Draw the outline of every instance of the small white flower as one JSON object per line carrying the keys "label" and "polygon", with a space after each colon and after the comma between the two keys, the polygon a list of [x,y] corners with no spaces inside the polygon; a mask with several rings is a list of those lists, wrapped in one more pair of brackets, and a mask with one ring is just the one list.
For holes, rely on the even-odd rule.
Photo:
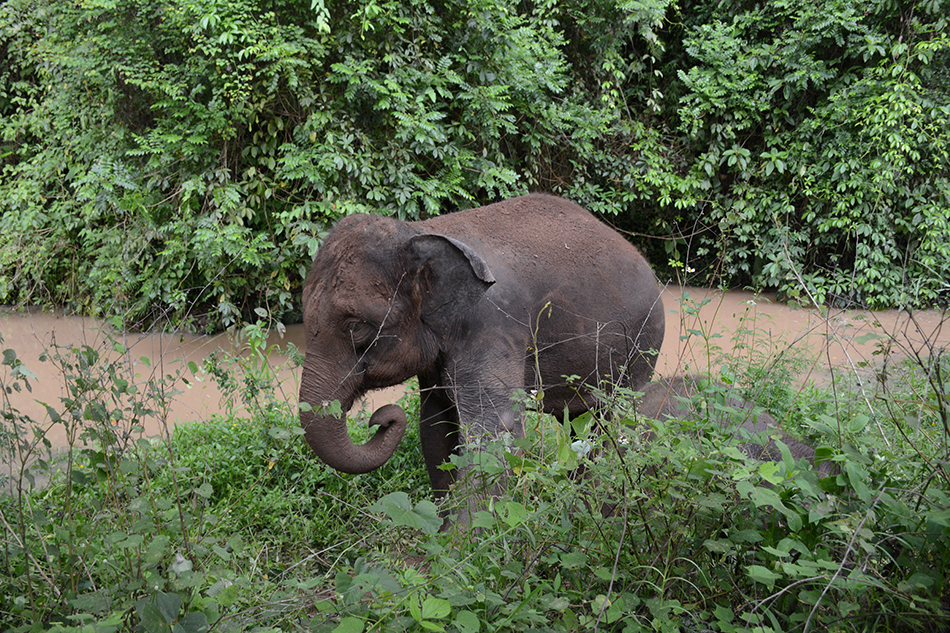
{"label": "small white flower", "polygon": [[693,273],[695,272],[695,268],[688,266],[687,265],[685,269],[687,273]]}

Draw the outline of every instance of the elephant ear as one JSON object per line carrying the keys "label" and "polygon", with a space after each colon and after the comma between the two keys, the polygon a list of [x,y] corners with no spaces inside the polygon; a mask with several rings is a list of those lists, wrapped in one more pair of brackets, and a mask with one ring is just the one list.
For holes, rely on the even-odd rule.
{"label": "elephant ear", "polygon": [[485,261],[471,248],[458,240],[438,234],[424,234],[412,237],[409,241],[409,248],[417,267],[417,282],[422,292],[422,319],[433,325],[455,322],[475,304],[496,280]]}

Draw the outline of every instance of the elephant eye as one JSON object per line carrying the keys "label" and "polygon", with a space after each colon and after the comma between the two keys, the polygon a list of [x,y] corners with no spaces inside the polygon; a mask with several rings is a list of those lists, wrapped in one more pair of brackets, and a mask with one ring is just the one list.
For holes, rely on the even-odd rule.
{"label": "elephant eye", "polygon": [[378,330],[371,324],[365,321],[353,320],[346,324],[346,331],[348,336],[356,347],[360,348],[366,346],[374,340]]}

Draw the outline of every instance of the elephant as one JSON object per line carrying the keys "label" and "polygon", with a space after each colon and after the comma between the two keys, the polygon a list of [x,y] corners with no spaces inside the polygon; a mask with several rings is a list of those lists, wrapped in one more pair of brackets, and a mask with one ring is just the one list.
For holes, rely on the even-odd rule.
{"label": "elephant", "polygon": [[[737,434],[743,428],[751,437],[768,435],[766,446],[750,442],[741,443],[738,447],[746,456],[763,461],[782,461],[782,455],[776,440],[787,446],[794,459],[805,459],[814,466],[815,449],[792,438],[782,431],[774,418],[767,412],[742,399],[728,394],[728,387],[716,382],[715,392],[726,394],[723,405],[735,413],[729,413],[716,409],[710,409],[710,415],[724,430],[735,429]],[[669,418],[682,419],[696,416],[695,397],[703,393],[703,378],[695,375],[687,375],[652,382],[643,387],[643,395],[636,400],[637,413],[646,417],[658,420]],[[826,476],[836,473],[834,461],[824,461],[818,464],[816,470]],[[743,417],[740,425],[734,425],[739,416]]]}
{"label": "elephant", "polygon": [[[483,440],[524,435],[522,415],[525,402],[515,396],[535,390],[543,411],[577,416],[594,405],[593,389],[611,385],[639,389],[651,378],[665,331],[665,318],[658,284],[649,263],[631,243],[574,202],[547,194],[529,195],[411,222],[361,213],[343,218],[327,235],[315,257],[302,293],[306,347],[300,390],[301,420],[308,445],[325,464],[344,473],[366,473],[384,464],[395,451],[407,426],[406,414],[397,405],[386,405],[373,412],[368,424],[378,427],[367,443],[356,445],[348,435],[345,416],[357,399],[370,390],[398,385],[415,375],[420,387],[420,433],[423,455],[436,501],[449,491],[458,475],[440,466],[468,446],[483,451]],[[343,416],[325,405],[338,400]]]}

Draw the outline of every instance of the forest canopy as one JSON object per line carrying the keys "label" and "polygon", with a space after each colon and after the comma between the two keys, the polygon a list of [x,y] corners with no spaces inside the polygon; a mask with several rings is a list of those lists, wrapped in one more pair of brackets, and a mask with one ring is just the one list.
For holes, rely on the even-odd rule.
{"label": "forest canopy", "polygon": [[257,308],[288,321],[299,317],[301,282],[327,228],[346,213],[374,212],[412,220],[534,191],[548,191],[569,197],[631,235],[665,281],[754,286],[797,301],[873,307],[945,305],[950,297],[950,50],[946,3],[848,0],[730,2],[653,0],[543,0],[536,2],[381,0],[343,3],[330,0],[6,0],[0,7],[0,303],[37,303],[95,315],[120,315],[127,325],[219,329],[252,317]]}

